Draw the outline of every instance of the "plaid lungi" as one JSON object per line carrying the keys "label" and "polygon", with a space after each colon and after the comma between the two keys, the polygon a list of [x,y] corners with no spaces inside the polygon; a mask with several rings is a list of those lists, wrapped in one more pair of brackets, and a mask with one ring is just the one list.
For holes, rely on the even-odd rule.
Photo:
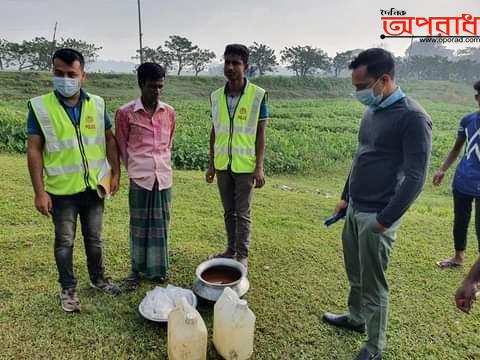
{"label": "plaid lungi", "polygon": [[168,233],[170,217],[171,203],[171,188],[163,190],[158,190],[158,184],[156,181],[153,190],[147,190],[137,185],[132,181],[130,182],[129,197],[130,221],[130,248],[132,271],[142,273],[149,279],[156,279],[166,276],[168,269]]}

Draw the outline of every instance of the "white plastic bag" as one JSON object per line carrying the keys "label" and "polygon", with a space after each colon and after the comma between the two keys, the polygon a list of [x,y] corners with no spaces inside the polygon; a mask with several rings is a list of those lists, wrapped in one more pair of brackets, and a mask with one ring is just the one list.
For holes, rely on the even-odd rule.
{"label": "white plastic bag", "polygon": [[139,305],[139,312],[146,318],[153,321],[167,321],[170,311],[174,309],[177,302],[183,297],[185,297],[187,301],[191,306],[196,307],[197,303],[196,297],[191,290],[169,285],[165,288],[161,287],[156,287],[152,290],[147,292],[146,296]]}

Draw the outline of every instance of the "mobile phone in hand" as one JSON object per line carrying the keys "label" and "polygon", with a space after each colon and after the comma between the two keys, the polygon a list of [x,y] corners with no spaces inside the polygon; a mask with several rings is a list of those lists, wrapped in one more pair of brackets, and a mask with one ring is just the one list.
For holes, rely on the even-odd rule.
{"label": "mobile phone in hand", "polygon": [[343,219],[346,215],[346,208],[344,208],[337,213],[330,217],[324,221],[324,225],[328,227],[328,226],[332,225],[341,219]]}

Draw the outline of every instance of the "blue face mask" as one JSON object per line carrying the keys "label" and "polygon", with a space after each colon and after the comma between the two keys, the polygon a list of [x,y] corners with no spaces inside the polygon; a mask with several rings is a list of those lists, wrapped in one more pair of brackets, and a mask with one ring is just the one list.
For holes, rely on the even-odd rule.
{"label": "blue face mask", "polygon": [[80,89],[80,81],[79,79],[59,77],[54,77],[53,82],[55,90],[62,96],[66,98],[69,98],[75,95]]}
{"label": "blue face mask", "polygon": [[360,90],[359,90],[355,92],[355,96],[358,101],[363,104],[367,106],[378,106],[381,102],[383,98],[383,89],[381,94],[377,95],[374,94],[373,88],[378,80],[369,88]]}

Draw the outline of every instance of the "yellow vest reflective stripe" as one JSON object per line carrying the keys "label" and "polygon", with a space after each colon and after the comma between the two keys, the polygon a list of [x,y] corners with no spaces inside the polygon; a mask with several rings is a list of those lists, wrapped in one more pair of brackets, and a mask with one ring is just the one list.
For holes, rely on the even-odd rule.
{"label": "yellow vest reflective stripe", "polygon": [[251,173],[255,170],[256,162],[255,148],[257,128],[261,104],[266,91],[248,81],[240,98],[232,118],[230,116],[224,86],[211,94],[212,119],[215,132],[214,165],[217,170],[225,170],[230,166],[232,171],[238,173]]}
{"label": "yellow vest reflective stripe", "polygon": [[[251,156],[255,157],[255,148],[251,149],[234,148],[233,147],[231,151],[233,156]],[[219,146],[215,145],[215,153],[222,154],[228,154],[228,147]],[[217,168],[219,170],[223,170],[218,168]]]}
{"label": "yellow vest reflective stripe", "polygon": [[48,94],[31,99],[30,104],[36,116],[45,139],[43,155],[46,191],[58,195],[67,195],[81,192],[88,188],[96,189],[101,179],[111,170],[106,157],[105,130],[105,121],[104,117],[105,107],[103,99],[97,96],[89,94],[89,99],[84,99],[82,104],[80,124],[76,126],[73,125],[68,115],[53,92]]}
{"label": "yellow vest reflective stripe", "polygon": [[[61,167],[54,167],[50,166],[45,168],[45,171],[48,176],[56,176],[69,174],[79,172],[84,172],[85,169],[82,163],[78,165],[69,165]],[[89,169],[98,169],[102,170],[105,166],[105,160],[101,160],[97,161],[89,161],[88,163]],[[103,171],[104,176],[107,174]]]}

